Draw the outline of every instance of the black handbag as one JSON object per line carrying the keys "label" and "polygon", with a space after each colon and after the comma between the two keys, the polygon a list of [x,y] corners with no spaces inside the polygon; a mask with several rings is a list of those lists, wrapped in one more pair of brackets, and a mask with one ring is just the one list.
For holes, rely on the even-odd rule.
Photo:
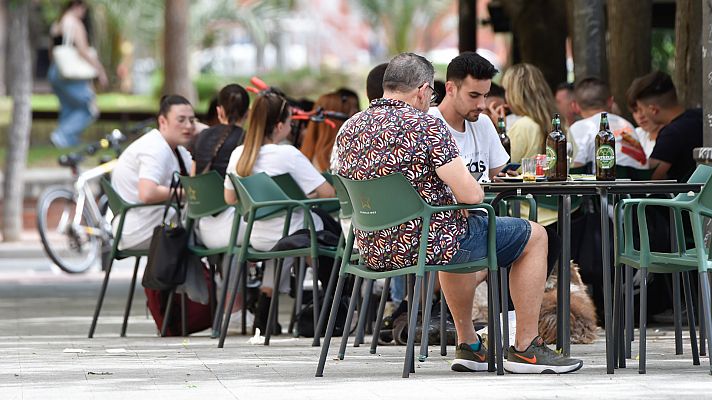
{"label": "black handbag", "polygon": [[[170,290],[185,282],[186,278],[187,265],[185,261],[189,237],[189,233],[182,224],[181,215],[181,197],[179,188],[180,184],[179,178],[175,175],[171,183],[171,198],[166,204],[161,225],[154,227],[147,263],[142,280],[142,287],[159,290]],[[176,206],[177,217],[175,222],[165,222],[173,200]]]}

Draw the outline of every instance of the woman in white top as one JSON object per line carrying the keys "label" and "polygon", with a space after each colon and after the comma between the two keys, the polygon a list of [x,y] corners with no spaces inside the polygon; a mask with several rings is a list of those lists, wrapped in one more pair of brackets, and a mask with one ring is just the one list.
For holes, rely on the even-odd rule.
{"label": "woman in white top", "polygon": [[[232,152],[226,171],[227,173],[243,177],[262,172],[272,176],[289,173],[307,196],[321,198],[334,197],[335,193],[333,188],[300,151],[291,145],[281,144],[291,132],[291,111],[286,99],[276,93],[268,93],[256,97],[249,115],[244,143]],[[253,226],[250,243],[256,250],[270,250],[281,237],[284,223],[284,218],[272,218],[262,221],[256,221]],[[258,301],[255,325],[264,332],[264,320],[261,315],[272,295],[274,284],[274,262],[267,262],[264,274],[263,284],[261,288],[262,295]],[[226,203],[233,204],[239,201],[230,180],[227,175],[224,185],[224,196]],[[294,211],[290,224],[290,233],[304,228],[304,215],[299,209]],[[281,282],[288,284],[289,269],[286,260]],[[322,220],[312,213],[315,229],[321,230],[323,226]]]}

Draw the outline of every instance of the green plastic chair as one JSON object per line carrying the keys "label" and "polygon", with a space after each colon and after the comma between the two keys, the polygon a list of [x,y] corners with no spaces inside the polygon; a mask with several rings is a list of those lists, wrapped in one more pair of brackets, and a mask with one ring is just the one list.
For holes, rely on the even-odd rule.
{"label": "green plastic chair", "polygon": [[[712,185],[709,184],[712,179],[712,166],[699,165],[688,182],[693,183],[705,183],[701,192],[694,196],[681,194],[672,199],[623,199],[615,206],[615,258],[616,297],[620,300],[620,278],[622,265],[627,265],[640,270],[641,275],[640,294],[640,327],[639,373],[646,373],[647,276],[648,272],[661,273],[673,273],[697,270],[700,279],[703,308],[703,321],[699,323],[704,325],[709,343],[712,330],[712,316],[710,302],[710,287],[708,271],[712,265],[710,254],[704,243],[703,217],[712,217]],[[651,252],[645,212],[648,206],[668,207],[673,212],[677,243],[677,251],[669,253]],[[694,248],[687,250],[683,225],[683,212],[688,213],[691,222],[694,244]],[[639,226],[640,249],[634,249],[633,212],[635,207]],[[692,303],[689,280],[685,279],[686,302],[690,311]],[[694,336],[694,314],[688,311],[688,317],[691,328],[691,335]],[[621,314],[622,301],[616,301],[615,308],[616,316]],[[693,339],[693,357],[698,365],[699,363],[696,353],[696,343]],[[710,373],[712,373],[712,357],[710,363]]]}
{"label": "green plastic chair", "polygon": [[[192,177],[186,176],[180,176],[181,183],[185,191],[186,211],[186,229],[192,232],[195,225],[199,219],[219,213],[231,207],[236,208],[228,245],[216,248],[208,248],[190,241],[188,248],[194,254],[201,257],[223,256],[223,264],[224,281],[229,283],[231,266],[238,249],[237,242],[240,225],[240,217],[236,206],[232,206],[225,203],[223,193],[223,179],[216,171],[212,170],[204,174]],[[211,337],[215,338],[219,336],[219,331],[228,291],[228,285],[223,285],[223,290],[219,298],[217,309],[213,306],[211,297],[211,310],[214,314],[214,319]],[[242,335],[246,334],[246,305],[243,301],[242,318]],[[238,286],[241,281],[243,285],[242,289],[245,294],[246,278],[246,269],[242,268],[243,274],[238,277]],[[215,267],[211,262],[211,279],[215,282]]]}
{"label": "green plastic chair", "polygon": [[113,188],[110,182],[105,178],[101,178],[100,183],[103,190],[107,195],[109,207],[115,218],[119,218],[116,234],[114,238],[109,256],[109,261],[97,302],[89,332],[88,339],[93,337],[108,285],[109,278],[114,260],[119,260],[131,257],[135,257],[135,261],[131,284],[129,290],[120,336],[125,338],[129,315],[136,284],[138,268],[141,257],[148,257],[148,250],[135,250],[129,249],[119,250],[119,244],[122,237],[126,214],[130,210],[145,207],[165,206],[165,202],[156,204],[130,204],[120,197]]}
{"label": "green plastic chair", "polygon": [[[278,259],[275,275],[275,288],[279,288],[282,265],[282,259],[286,257],[311,257],[314,270],[314,288],[318,288],[318,258],[320,254],[325,254],[326,250],[319,247],[313,220],[310,211],[311,207],[325,201],[334,201],[330,199],[308,199],[299,201],[289,198],[274,180],[264,173],[260,173],[240,178],[229,172],[228,176],[234,186],[238,197],[237,210],[247,221],[244,238],[237,253],[237,259],[238,265],[242,265],[248,260],[259,260]],[[310,247],[277,251],[261,251],[253,248],[249,245],[253,227],[254,221],[281,217],[285,219],[282,237],[288,235],[289,231],[292,212],[297,209],[303,210],[304,220],[310,235]],[[265,335],[265,345],[269,345],[272,330],[276,323],[277,317],[276,309],[278,296],[275,292],[271,301]],[[218,347],[223,348],[233,304],[231,301],[225,314]],[[314,306],[314,321],[318,320],[319,312],[318,290],[314,290],[313,302]],[[237,295],[237,284],[233,288],[232,299]]]}
{"label": "green plastic chair", "polygon": [[[352,298],[356,295],[362,279],[378,279],[410,274],[416,274],[414,292],[410,301],[412,305],[408,327],[408,339],[402,377],[407,378],[414,369],[414,343],[419,301],[411,301],[421,297],[421,286],[427,272],[431,276],[427,281],[426,304],[431,304],[434,278],[431,273],[439,271],[459,273],[467,273],[485,269],[489,269],[489,277],[492,288],[492,308],[489,331],[494,333],[489,338],[490,370],[495,371],[495,352],[497,357],[496,368],[498,374],[503,374],[503,361],[500,336],[498,280],[495,238],[495,218],[494,209],[487,204],[473,205],[462,204],[445,206],[432,206],[424,201],[402,174],[398,173],[374,179],[357,181],[337,176],[346,188],[353,207],[352,228],[364,231],[376,231],[399,225],[408,221],[419,218],[423,220],[417,264],[383,272],[371,270],[368,266],[360,262],[353,264],[349,262],[353,250],[354,238],[353,229],[348,234],[335,295],[316,373],[317,377],[322,377],[331,338],[333,334],[340,300],[347,275],[354,275],[356,279]],[[437,212],[464,209],[479,209],[487,211],[489,220],[488,233],[488,256],[480,260],[465,264],[429,265],[425,264],[428,234],[431,216]],[[353,300],[349,306],[338,359],[343,359],[355,305]],[[423,321],[429,321],[429,307],[425,307]]]}

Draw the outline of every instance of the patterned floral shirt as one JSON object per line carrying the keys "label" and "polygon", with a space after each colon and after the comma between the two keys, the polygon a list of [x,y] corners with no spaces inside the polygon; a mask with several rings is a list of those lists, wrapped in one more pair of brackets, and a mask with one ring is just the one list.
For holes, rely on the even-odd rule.
{"label": "patterned floral shirt", "polygon": [[[406,177],[424,200],[432,205],[446,205],[455,204],[455,199],[450,189],[437,175],[435,170],[459,156],[458,148],[442,121],[418,110],[404,102],[391,99],[377,99],[370,104],[369,108],[349,119],[342,127],[336,140],[338,156],[338,174],[356,180],[371,179],[400,172]],[[356,231],[357,244],[369,266],[375,270],[389,270],[416,264],[422,220],[410,221],[393,228],[372,232]],[[460,247],[457,238],[467,231],[467,221],[461,213],[449,211],[434,214],[431,220],[426,260],[427,264],[447,264]]]}

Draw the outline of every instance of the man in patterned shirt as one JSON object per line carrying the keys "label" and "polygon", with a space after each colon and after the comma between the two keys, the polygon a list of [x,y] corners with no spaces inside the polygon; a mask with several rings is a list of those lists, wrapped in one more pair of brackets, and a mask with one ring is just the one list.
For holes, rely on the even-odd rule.
{"label": "man in patterned shirt", "polygon": [[[344,124],[336,140],[339,164],[338,174],[355,180],[365,180],[400,172],[407,178],[424,200],[433,205],[444,205],[457,203],[476,204],[484,199],[483,190],[466,168],[452,137],[442,121],[427,114],[433,92],[434,68],[426,58],[410,53],[402,53],[390,61],[383,78],[384,98],[373,100],[368,109],[355,115]],[[572,372],[582,367],[582,361],[564,357],[549,349],[538,335],[538,320],[546,276],[547,236],[542,226],[524,219],[497,218],[496,237],[497,258],[501,265],[512,265],[510,276],[510,291],[517,313],[516,343],[509,348],[504,367],[507,371],[517,373]],[[458,212],[441,212],[433,215],[430,226],[426,262],[430,264],[462,263],[484,258],[487,253],[487,218],[480,215],[465,216]],[[456,371],[482,371],[487,369],[487,352],[474,330],[471,317],[476,279],[475,273],[465,274],[440,273],[439,278],[456,326],[459,343],[452,368]],[[374,232],[355,231],[358,246],[367,263],[375,270],[388,270],[416,264],[420,221],[414,220],[393,228]]]}

